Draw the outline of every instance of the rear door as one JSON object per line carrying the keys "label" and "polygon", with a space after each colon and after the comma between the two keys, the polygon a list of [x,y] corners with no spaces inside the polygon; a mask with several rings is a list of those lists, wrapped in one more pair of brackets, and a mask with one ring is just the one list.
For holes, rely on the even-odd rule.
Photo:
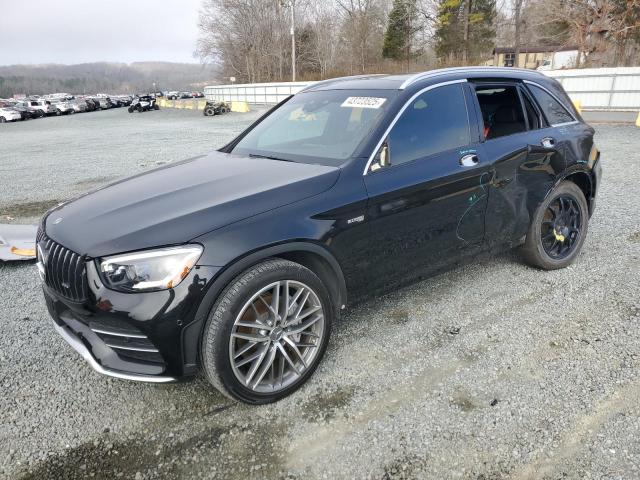
{"label": "rear door", "polygon": [[[470,122],[468,113],[470,98],[465,94],[466,82],[461,81],[426,88],[414,95],[405,105],[385,134],[381,146],[364,176],[364,180],[369,198],[367,210],[372,245],[370,261],[372,287],[385,286],[421,275],[455,261],[463,253],[481,244],[484,236],[484,218],[487,201],[488,164],[477,152],[478,132],[476,122]],[[379,167],[380,155],[385,146],[389,149],[390,165]]]}
{"label": "rear door", "polygon": [[479,149],[491,164],[492,179],[489,185],[486,221],[486,239],[489,244],[516,244],[526,235],[535,207],[553,184],[557,174],[564,169],[565,162],[562,144],[550,136],[554,131],[522,83],[506,80],[502,82],[474,82],[475,96],[483,124],[483,140]]}

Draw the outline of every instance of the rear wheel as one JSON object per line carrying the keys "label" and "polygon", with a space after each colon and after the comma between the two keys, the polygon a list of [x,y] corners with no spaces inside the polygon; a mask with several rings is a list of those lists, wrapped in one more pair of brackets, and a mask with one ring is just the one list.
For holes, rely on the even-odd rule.
{"label": "rear wheel", "polygon": [[558,185],[538,208],[535,214],[522,249],[525,261],[534,266],[547,270],[563,268],[572,263],[578,255],[586,237],[588,228],[588,206],[582,190],[573,182],[565,181]]}
{"label": "rear wheel", "polygon": [[129,107],[128,110],[129,113],[132,113],[133,112],[133,108],[131,107]]}
{"label": "rear wheel", "polygon": [[0,123],[6,123],[6,118],[1,116],[0,117]]}
{"label": "rear wheel", "polygon": [[215,112],[213,108],[211,107],[207,107],[206,109],[205,107],[204,114],[206,116],[214,116],[215,114]]}
{"label": "rear wheel", "polygon": [[272,402],[291,394],[311,376],[323,355],[327,345],[334,311],[326,288],[319,278],[308,269],[296,263],[279,259],[271,259],[252,267],[234,279],[222,293],[211,310],[201,342],[201,360],[206,376],[213,386],[232,399],[254,404],[260,404]]}

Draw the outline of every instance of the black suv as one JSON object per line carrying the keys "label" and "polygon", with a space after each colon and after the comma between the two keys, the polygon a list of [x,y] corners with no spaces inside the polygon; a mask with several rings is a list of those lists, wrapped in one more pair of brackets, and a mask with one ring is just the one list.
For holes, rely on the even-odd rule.
{"label": "black suv", "polygon": [[324,354],[332,324],[344,307],[366,296],[394,289],[484,251],[521,246],[525,261],[544,270],[562,268],[574,261],[585,240],[600,178],[599,153],[593,142],[594,129],[585,124],[558,82],[534,71],[496,68],[456,68],[411,75],[382,75],[342,78],[316,83],[274,107],[230,143],[212,154],[167,165],[117,182],[54,208],[43,217],[37,239],[38,267],[44,282],[45,299],[57,330],[98,372],[126,379],[165,382],[193,375],[201,368],[214,386],[230,397],[249,403],[268,403],[289,394],[308,380]]}

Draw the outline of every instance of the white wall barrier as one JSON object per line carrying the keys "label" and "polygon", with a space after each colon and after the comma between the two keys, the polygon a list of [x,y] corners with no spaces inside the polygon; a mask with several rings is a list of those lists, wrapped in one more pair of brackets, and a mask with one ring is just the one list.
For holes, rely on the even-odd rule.
{"label": "white wall barrier", "polygon": [[204,90],[205,96],[208,100],[231,102],[233,101],[246,102],[250,104],[275,104],[283,100],[287,97],[298,92],[313,82],[283,82],[279,83],[234,84],[228,85],[207,86]]}
{"label": "white wall barrier", "polygon": [[599,68],[544,71],[543,73],[558,80],[563,86],[573,101],[579,101],[583,110],[630,111],[640,111],[640,67],[620,67],[618,68]]}
{"label": "white wall barrier", "polygon": [[[621,67],[617,68],[578,69],[544,71],[543,73],[558,80],[563,86],[573,101],[580,102],[582,110],[640,111],[640,67]],[[250,104],[274,104],[280,102],[288,96],[297,92],[314,82],[282,82],[276,83],[239,84],[206,86],[204,92],[207,99],[227,102],[238,101],[246,102]]]}

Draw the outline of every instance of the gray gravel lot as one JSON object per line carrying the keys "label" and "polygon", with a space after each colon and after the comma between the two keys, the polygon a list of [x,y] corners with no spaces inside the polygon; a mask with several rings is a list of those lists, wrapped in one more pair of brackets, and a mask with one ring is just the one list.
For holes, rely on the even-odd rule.
{"label": "gray gravel lot", "polygon": [[[0,478],[206,478],[239,479],[251,478],[496,479],[633,479],[640,478],[640,159],[640,130],[632,126],[597,126],[597,142],[603,152],[604,180],[584,250],[572,268],[546,273],[523,266],[515,252],[486,258],[351,309],[335,326],[326,356],[310,382],[294,395],[274,405],[252,407],[231,403],[200,379],[176,385],[148,385],[106,378],[94,373],[51,328],[33,265],[0,264],[0,446]],[[203,153],[221,144],[258,114],[205,118],[196,112],[164,110],[137,115],[118,110],[2,126],[0,211],[23,221],[37,214],[37,206],[19,209],[16,205],[64,199],[87,188],[146,167]]]}

